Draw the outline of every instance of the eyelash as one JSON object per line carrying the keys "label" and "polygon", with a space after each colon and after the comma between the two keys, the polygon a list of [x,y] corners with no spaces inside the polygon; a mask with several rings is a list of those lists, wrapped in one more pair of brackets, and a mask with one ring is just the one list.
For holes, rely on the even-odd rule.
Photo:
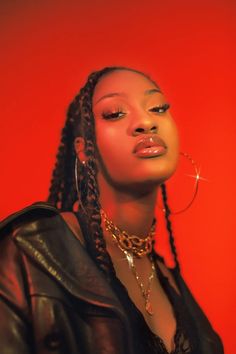
{"label": "eyelash", "polygon": [[102,113],[102,117],[107,120],[115,120],[120,118],[125,115],[125,114],[122,109],[118,108],[119,109],[112,111],[114,112],[110,111],[104,112]]}
{"label": "eyelash", "polygon": [[[114,120],[118,119],[122,117],[126,114],[122,109],[118,108],[118,109],[112,112],[111,111],[105,112],[102,113],[102,117],[107,120]],[[159,114],[163,114],[170,108],[170,104],[167,103],[159,106],[152,107],[149,111],[152,112]]]}
{"label": "eyelash", "polygon": [[156,106],[150,109],[149,111],[161,114],[163,114],[170,108],[170,104],[169,103],[165,103],[165,104],[158,106]]}

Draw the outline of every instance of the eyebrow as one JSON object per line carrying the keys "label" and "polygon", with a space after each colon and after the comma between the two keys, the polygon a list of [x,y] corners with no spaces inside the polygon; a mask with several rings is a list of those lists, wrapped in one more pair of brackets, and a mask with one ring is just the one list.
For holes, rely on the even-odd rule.
{"label": "eyebrow", "polygon": [[[110,93],[103,96],[98,100],[97,101],[95,104],[95,105],[102,100],[108,98],[116,96],[121,96],[126,97],[126,94],[122,92],[113,92],[115,93]],[[154,89],[149,89],[144,91],[144,95],[151,95],[157,93],[162,93],[160,89],[158,88],[152,88]]]}

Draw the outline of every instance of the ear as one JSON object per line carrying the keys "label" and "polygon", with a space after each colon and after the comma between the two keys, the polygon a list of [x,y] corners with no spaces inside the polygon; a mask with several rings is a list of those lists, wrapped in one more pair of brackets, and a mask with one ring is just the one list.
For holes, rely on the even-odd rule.
{"label": "ear", "polygon": [[85,153],[85,141],[83,137],[76,137],[74,141],[74,146],[77,158],[78,158],[81,163],[85,163],[87,160],[88,159]]}

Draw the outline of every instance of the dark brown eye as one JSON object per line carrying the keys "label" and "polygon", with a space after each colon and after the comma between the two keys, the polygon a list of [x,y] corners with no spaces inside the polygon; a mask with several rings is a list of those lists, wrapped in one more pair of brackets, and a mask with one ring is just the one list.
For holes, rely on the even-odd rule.
{"label": "dark brown eye", "polygon": [[118,119],[124,116],[125,113],[119,110],[118,111],[112,112],[106,112],[102,113],[102,117],[105,119],[109,120],[113,120]]}
{"label": "dark brown eye", "polygon": [[152,107],[151,109],[148,110],[155,113],[162,114],[166,112],[170,107],[170,104],[167,103],[159,106]]}

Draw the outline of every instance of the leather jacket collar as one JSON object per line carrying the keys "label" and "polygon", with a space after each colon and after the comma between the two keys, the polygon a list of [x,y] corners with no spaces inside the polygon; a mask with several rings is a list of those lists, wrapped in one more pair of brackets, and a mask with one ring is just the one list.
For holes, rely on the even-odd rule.
{"label": "leather jacket collar", "polygon": [[44,202],[40,202],[32,205],[10,216],[1,222],[0,231],[12,228],[14,239],[20,249],[30,258],[53,277],[70,293],[77,298],[92,304],[108,308],[113,311],[128,325],[124,311],[118,299],[109,285],[108,281],[89,256],[79,240],[76,236],[70,229],[56,208]]}

